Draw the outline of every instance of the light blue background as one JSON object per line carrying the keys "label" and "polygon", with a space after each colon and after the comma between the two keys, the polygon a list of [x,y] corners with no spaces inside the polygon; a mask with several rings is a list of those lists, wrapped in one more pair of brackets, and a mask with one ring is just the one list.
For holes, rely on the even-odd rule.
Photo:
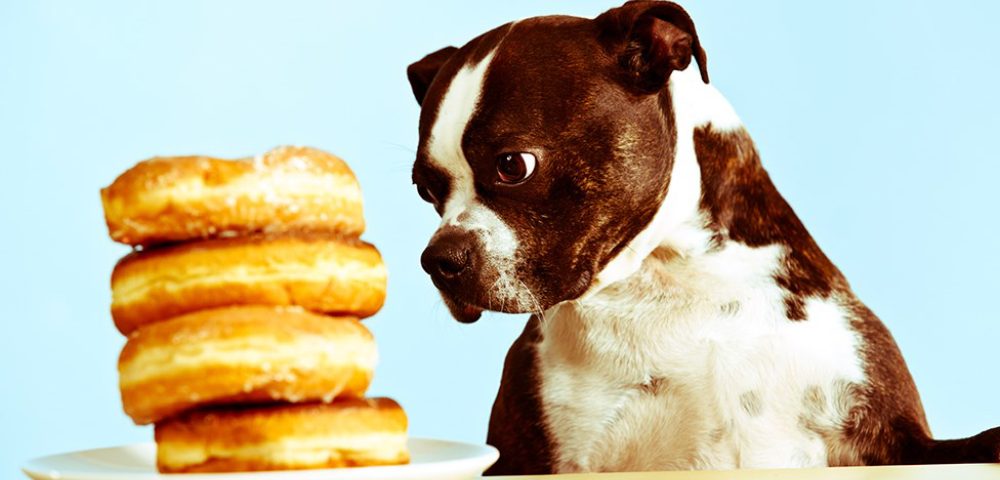
{"label": "light blue background", "polygon": [[[109,275],[116,259],[128,251],[107,238],[97,191],[137,161],[158,154],[250,155],[280,144],[307,144],[333,151],[349,161],[363,185],[369,229],[365,237],[381,248],[391,273],[388,304],[368,325],[377,336],[382,358],[372,393],[395,396],[408,409],[414,435],[482,442],[504,352],[524,319],[495,315],[468,327],[453,322],[418,265],[418,255],[438,221],[432,209],[419,201],[409,180],[418,111],[403,73],[407,64],[442,46],[461,43],[492,27],[516,18],[559,12],[592,17],[614,4],[605,2],[453,1],[429,3],[289,1],[57,2],[5,1],[0,6],[0,314],[0,475],[6,477],[26,458],[48,453],[151,440],[151,429],[135,427],[120,410],[115,364],[123,340],[109,319]],[[777,185],[861,296],[893,330],[922,393],[932,427],[939,436],[965,436],[1000,423],[998,279],[998,130],[1000,126],[1000,31],[994,26],[1000,10],[994,2],[773,2],[702,2],[687,2],[707,49],[712,78],[745,120]]]}

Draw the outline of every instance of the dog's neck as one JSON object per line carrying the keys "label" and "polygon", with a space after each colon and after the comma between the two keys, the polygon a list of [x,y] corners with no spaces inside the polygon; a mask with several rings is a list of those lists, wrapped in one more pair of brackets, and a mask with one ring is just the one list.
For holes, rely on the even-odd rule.
{"label": "dog's neck", "polygon": [[677,136],[673,165],[666,196],[650,224],[597,275],[593,288],[577,300],[560,303],[544,313],[544,323],[550,334],[571,335],[581,340],[588,335],[582,325],[611,329],[631,343],[650,333],[646,328],[663,328],[663,322],[682,322],[695,310],[718,311],[737,298],[752,298],[772,304],[778,314],[792,320],[804,320],[804,300],[812,295],[827,296],[833,291],[849,291],[845,280],[821,251],[770,181],[749,135],[725,98],[713,87],[702,82],[694,68],[672,74],[669,91]]}
{"label": "dog's neck", "polygon": [[625,279],[635,273],[655,249],[668,249],[683,257],[704,254],[714,234],[708,228],[709,222],[701,206],[702,190],[702,173],[696,150],[694,136],[696,129],[711,125],[712,131],[743,132],[742,123],[726,99],[712,86],[702,82],[695,67],[672,74],[669,85],[670,109],[663,114],[673,116],[671,122],[677,133],[672,170],[666,195],[658,211],[648,226],[635,237],[597,276],[593,286],[580,300],[585,300],[610,285]]}

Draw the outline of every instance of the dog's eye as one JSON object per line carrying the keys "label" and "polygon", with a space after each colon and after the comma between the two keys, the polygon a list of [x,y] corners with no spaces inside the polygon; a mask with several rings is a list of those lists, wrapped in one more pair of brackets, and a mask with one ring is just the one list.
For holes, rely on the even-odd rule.
{"label": "dog's eye", "polygon": [[536,158],[533,154],[525,152],[520,152],[516,153],[509,153],[501,155],[497,160],[497,170],[500,181],[507,184],[518,184],[523,182],[530,178],[536,167]]}
{"label": "dog's eye", "polygon": [[417,185],[417,190],[418,194],[423,200],[436,206],[437,204],[437,200],[433,193],[426,187],[422,185]]}

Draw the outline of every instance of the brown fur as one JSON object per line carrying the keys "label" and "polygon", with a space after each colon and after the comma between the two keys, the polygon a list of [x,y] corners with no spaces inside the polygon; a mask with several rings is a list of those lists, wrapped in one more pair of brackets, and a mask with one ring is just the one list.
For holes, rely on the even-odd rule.
{"label": "brown fur", "polygon": [[553,468],[552,441],[546,429],[540,406],[539,380],[535,347],[540,340],[538,318],[532,316],[522,333],[508,352],[502,375],[505,380],[501,385],[492,410],[487,443],[496,447],[503,453],[496,464],[486,471],[486,475],[512,475],[551,472]]}

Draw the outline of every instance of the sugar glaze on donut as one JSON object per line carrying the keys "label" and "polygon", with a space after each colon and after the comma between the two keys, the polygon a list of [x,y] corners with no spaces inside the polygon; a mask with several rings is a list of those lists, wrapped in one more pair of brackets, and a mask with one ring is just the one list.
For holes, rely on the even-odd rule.
{"label": "sugar glaze on donut", "polygon": [[247,408],[225,407],[194,411],[157,424],[155,430],[158,470],[165,473],[223,472],[346,467],[400,464],[409,461],[406,436],[407,416],[396,402],[387,398],[340,399],[328,404],[273,405]]}
{"label": "sugar glaze on donut", "polygon": [[245,306],[200,311],[140,328],[132,332],[119,358],[119,382],[124,411],[138,424],[152,423],[194,408],[220,404],[242,404],[281,401],[289,402],[329,401],[339,396],[362,397],[369,386],[377,359],[376,347],[370,332],[354,318],[317,315],[298,308]]}
{"label": "sugar glaze on donut", "polygon": [[112,274],[112,316],[119,331],[127,335],[138,327],[201,309],[248,304],[299,306],[312,311],[361,317],[367,317],[377,312],[384,303],[386,292],[386,269],[379,253],[372,245],[355,239],[316,233],[285,233],[189,242],[130,253],[119,261]]}
{"label": "sugar glaze on donut", "polygon": [[198,239],[243,235],[256,232],[277,232],[301,230],[336,232],[348,236],[359,236],[364,230],[361,191],[354,174],[342,159],[314,148],[285,146],[276,148],[258,157],[230,160],[203,156],[157,157],[142,161],[121,175],[109,186],[100,191],[110,236],[113,240],[135,246],[143,246]]}

